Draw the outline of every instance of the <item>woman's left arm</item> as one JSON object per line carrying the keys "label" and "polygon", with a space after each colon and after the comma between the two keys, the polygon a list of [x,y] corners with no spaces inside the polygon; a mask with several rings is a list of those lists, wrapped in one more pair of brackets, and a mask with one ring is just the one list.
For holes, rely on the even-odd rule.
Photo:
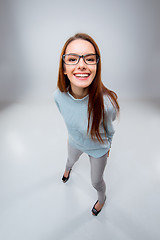
{"label": "woman's left arm", "polygon": [[104,125],[108,141],[109,141],[111,147],[113,136],[115,132],[113,125],[113,122],[116,118],[116,110],[112,104],[111,101],[109,105],[108,103],[106,107],[106,104],[103,105],[105,106],[104,113]]}

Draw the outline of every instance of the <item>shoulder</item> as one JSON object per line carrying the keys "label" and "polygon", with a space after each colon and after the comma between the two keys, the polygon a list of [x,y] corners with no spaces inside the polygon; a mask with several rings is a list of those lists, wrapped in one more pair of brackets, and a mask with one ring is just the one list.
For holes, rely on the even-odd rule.
{"label": "shoulder", "polygon": [[57,102],[59,101],[63,101],[66,100],[66,96],[67,96],[66,92],[62,92],[57,88],[53,93],[54,100]]}
{"label": "shoulder", "polygon": [[60,97],[61,93],[59,89],[56,89],[53,93],[54,100],[56,100]]}
{"label": "shoulder", "polygon": [[105,94],[103,95],[104,107],[106,110],[113,109],[114,107],[111,97],[107,94]]}
{"label": "shoulder", "polygon": [[103,96],[104,106],[104,112],[109,116],[113,119],[111,120],[115,120],[117,114],[116,107],[114,105],[113,101],[109,95],[108,94],[104,94]]}
{"label": "shoulder", "polygon": [[53,97],[56,104],[60,112],[61,112],[61,111],[63,108],[63,106],[66,101],[65,102],[65,97],[66,93],[64,92],[62,92],[58,89],[56,89],[53,93]]}

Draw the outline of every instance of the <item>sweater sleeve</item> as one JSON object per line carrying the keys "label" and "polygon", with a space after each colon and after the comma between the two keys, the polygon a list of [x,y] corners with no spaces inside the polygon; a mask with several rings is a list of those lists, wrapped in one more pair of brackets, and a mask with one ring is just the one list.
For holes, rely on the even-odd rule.
{"label": "sweater sleeve", "polygon": [[108,96],[104,96],[104,124],[107,137],[107,138],[110,143],[111,146],[112,142],[113,136],[115,132],[113,125],[113,122],[116,118],[116,110]]}

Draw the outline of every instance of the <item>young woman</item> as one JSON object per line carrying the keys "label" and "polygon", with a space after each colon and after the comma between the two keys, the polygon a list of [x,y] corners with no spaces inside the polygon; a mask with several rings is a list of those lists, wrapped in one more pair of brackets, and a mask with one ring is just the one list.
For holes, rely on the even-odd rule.
{"label": "young woman", "polygon": [[114,129],[112,124],[119,112],[119,107],[116,93],[106,88],[101,81],[101,60],[99,48],[93,39],[88,35],[83,33],[79,33],[68,39],[64,45],[60,58],[58,81],[57,85],[58,87],[54,94],[54,98],[58,108],[63,117],[67,127],[69,136],[68,141],[68,157],[64,174],[62,178],[63,182],[67,182],[69,178],[72,167],[79,158],[82,153],[88,154],[91,166],[91,179],[93,187],[97,190],[98,198],[92,209],[92,215],[98,215],[102,208],[106,199],[106,185],[103,178],[104,171],[111,146],[112,138],[114,133]]}

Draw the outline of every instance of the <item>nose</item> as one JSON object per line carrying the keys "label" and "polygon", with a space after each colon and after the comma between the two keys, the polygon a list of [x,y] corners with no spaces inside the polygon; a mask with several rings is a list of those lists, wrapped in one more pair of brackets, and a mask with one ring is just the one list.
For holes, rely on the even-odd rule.
{"label": "nose", "polygon": [[86,64],[83,59],[82,56],[80,59],[77,67],[80,69],[82,69],[86,68]]}

